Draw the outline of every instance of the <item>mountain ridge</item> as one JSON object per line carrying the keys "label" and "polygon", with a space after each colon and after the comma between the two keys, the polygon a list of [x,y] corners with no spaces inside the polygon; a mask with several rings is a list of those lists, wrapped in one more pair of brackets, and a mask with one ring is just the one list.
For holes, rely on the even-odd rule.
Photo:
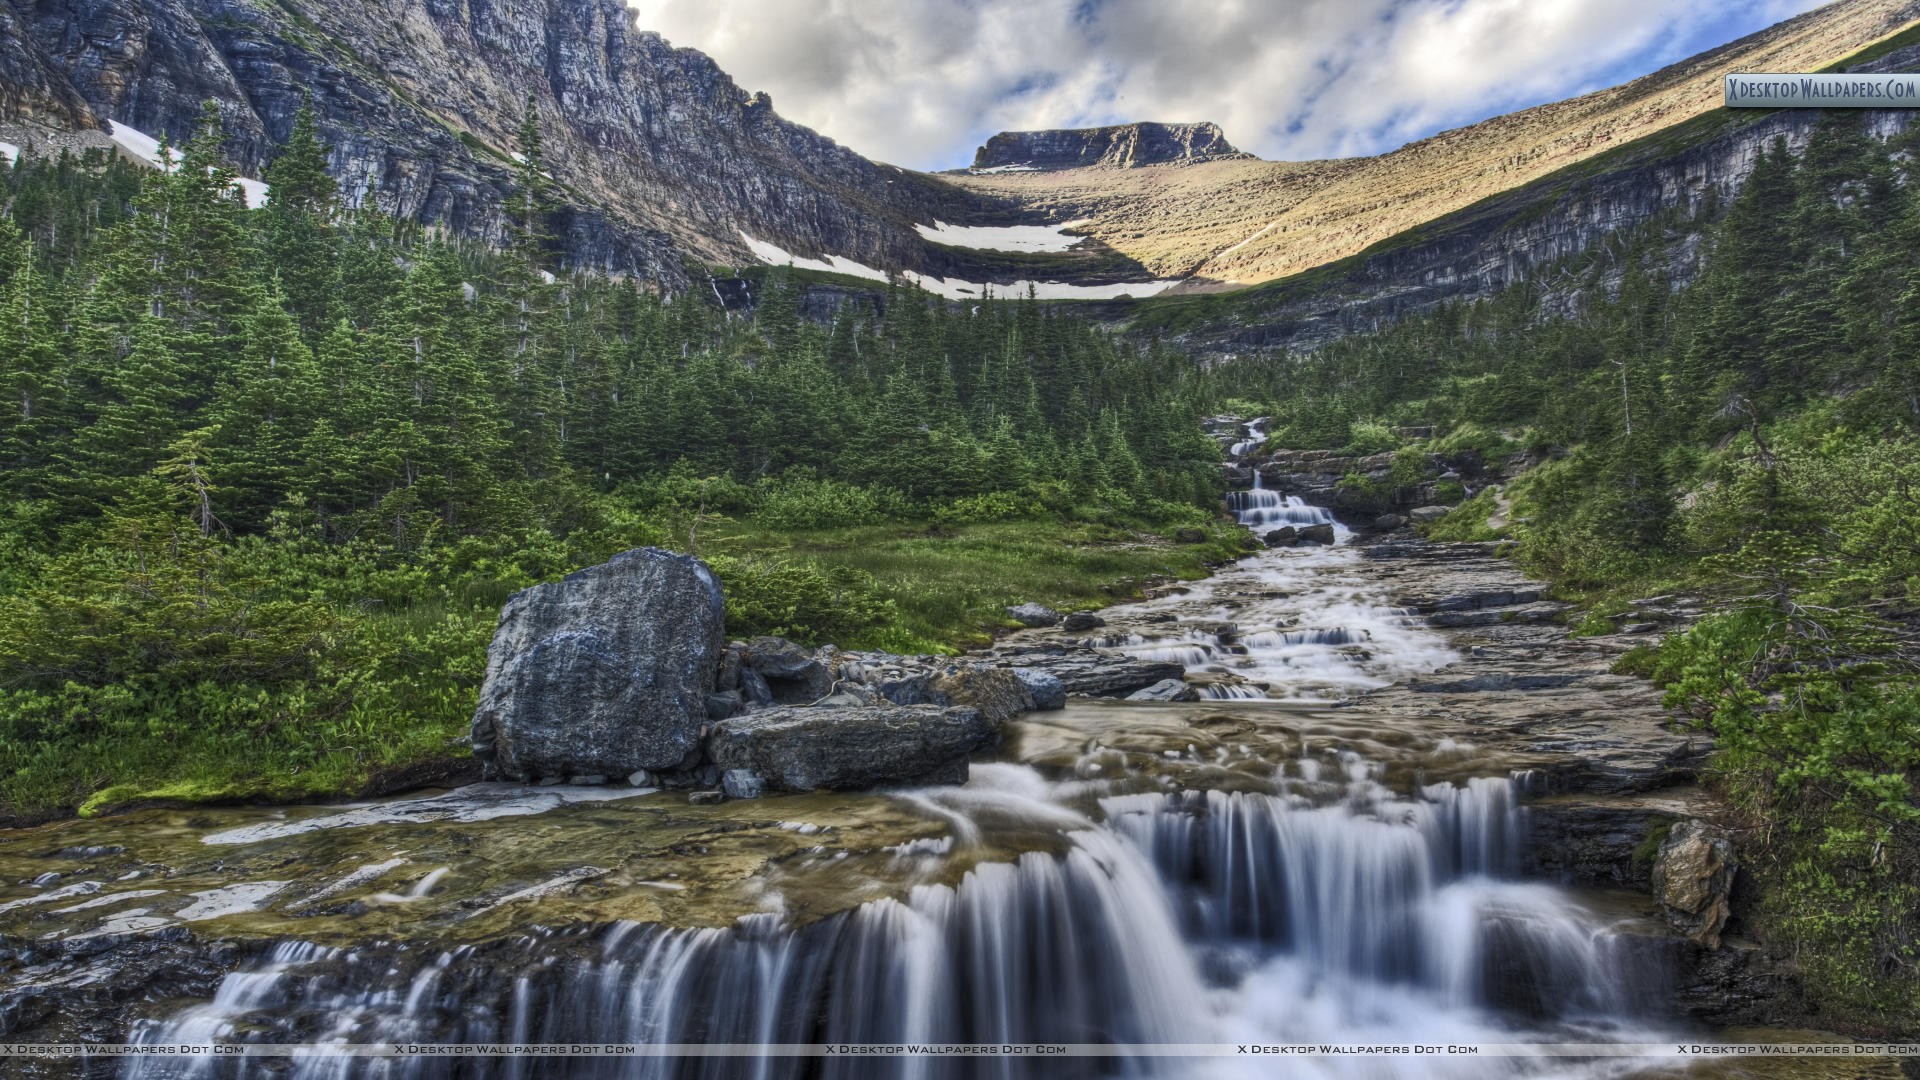
{"label": "mountain ridge", "polygon": [[[43,149],[78,141],[107,146],[106,121],[179,141],[193,128],[202,100],[215,100],[229,129],[228,153],[240,171],[256,175],[309,99],[333,153],[329,164],[351,200],[368,191],[383,209],[485,243],[504,239],[514,172],[511,150],[523,100],[532,95],[564,206],[553,221],[568,267],[637,276],[675,292],[738,268],[791,258],[876,279],[915,274],[960,297],[1033,280],[1098,286],[1085,294],[1227,291],[1333,266],[1387,241],[1702,112],[1721,72],[1754,65],[1816,68],[1920,21],[1920,0],[1843,0],[1619,86],[1437,134],[1376,158],[1269,163],[1238,152],[1215,124],[1137,124],[1041,133],[1002,133],[980,149],[985,172],[920,173],[873,161],[777,114],[768,95],[745,91],[707,56],[635,27],[633,13],[615,0],[346,2],[325,6],[294,0],[0,0],[0,32],[24,47],[0,51],[0,138]],[[966,227],[1072,227],[1072,244],[1017,255],[967,246]],[[1367,286],[1390,293],[1412,284],[1388,278]],[[1048,166],[1017,171],[1043,149]]]}

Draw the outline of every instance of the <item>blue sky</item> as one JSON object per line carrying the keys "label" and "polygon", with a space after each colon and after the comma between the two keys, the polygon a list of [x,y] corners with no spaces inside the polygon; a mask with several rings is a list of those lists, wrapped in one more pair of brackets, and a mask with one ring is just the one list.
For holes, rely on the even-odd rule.
{"label": "blue sky", "polygon": [[913,168],[938,169],[968,165],[976,146],[1000,130],[1084,126],[1140,120],[1217,121],[1236,145],[1270,159],[1296,160],[1378,153],[1428,135],[1519,108],[1614,85],[1818,6],[1813,0],[631,0],[641,27],[712,55],[744,88],[771,93],[777,111],[869,156]]}

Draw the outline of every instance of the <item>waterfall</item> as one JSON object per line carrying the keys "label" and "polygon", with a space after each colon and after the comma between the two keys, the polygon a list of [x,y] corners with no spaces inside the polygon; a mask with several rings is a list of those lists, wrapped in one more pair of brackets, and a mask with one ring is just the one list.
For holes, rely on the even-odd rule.
{"label": "waterfall", "polygon": [[1324,508],[1310,505],[1297,496],[1288,496],[1261,487],[1256,471],[1254,488],[1228,493],[1229,507],[1235,512],[1238,522],[1251,528],[1260,529],[1282,525],[1297,525],[1336,524],[1334,517]]}
{"label": "waterfall", "polygon": [[[1015,1042],[1136,1043],[1338,1038],[1365,1029],[1384,1001],[1417,1002],[1423,1032],[1514,1040],[1531,1025],[1616,1025],[1635,1011],[1627,986],[1650,986],[1627,942],[1555,887],[1510,881],[1525,815],[1507,778],[1424,786],[1402,798],[1376,783],[1377,767],[1353,758],[1341,786],[1281,783],[1270,793],[1183,792],[1108,796],[1097,803],[1101,820],[1064,833],[1064,851],[976,865],[954,885],[926,885],[800,926],[759,914],[718,929],[627,924],[426,955],[396,946],[354,952],[287,943],[253,969],[229,975],[211,1002],[140,1028],[141,1041],[210,1041],[777,1043]],[[302,1057],[274,1072],[265,1061],[131,1059],[126,1075],[138,1078],[283,1074],[303,1078],[565,1075],[616,1078],[1191,1074],[1181,1060],[1087,1058],[1048,1062],[775,1058],[393,1059]],[[1030,778],[1014,785],[1070,798],[1071,785],[1048,785],[1030,770],[999,766]],[[990,802],[1016,777],[995,775]]]}

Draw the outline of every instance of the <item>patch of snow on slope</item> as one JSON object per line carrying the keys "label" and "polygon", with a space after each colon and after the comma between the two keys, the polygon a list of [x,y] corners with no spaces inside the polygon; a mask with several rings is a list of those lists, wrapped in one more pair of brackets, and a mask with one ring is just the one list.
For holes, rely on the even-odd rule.
{"label": "patch of snow on slope", "polygon": [[973,175],[986,175],[1015,172],[1040,171],[1038,166],[1022,163],[1016,163],[986,168],[968,168],[968,172]]}
{"label": "patch of snow on slope", "polygon": [[6,164],[10,166],[16,162],[20,155],[20,147],[0,140],[0,156],[5,158]]}
{"label": "patch of snow on slope", "polygon": [[[114,121],[109,121],[110,139],[146,164],[161,166],[159,141],[143,132]],[[258,180],[241,177],[234,181],[242,190],[246,206],[250,209],[258,209],[266,205],[268,189],[266,184]],[[177,147],[169,147],[169,163],[175,163],[182,159],[182,153]]]}
{"label": "patch of snow on slope", "polygon": [[915,229],[924,239],[945,245],[972,249],[1017,252],[1064,252],[1085,241],[1085,237],[1065,235],[1065,230],[1087,224],[1086,220],[1079,220],[1056,226],[961,226],[945,224],[936,220],[932,227],[916,224]]}
{"label": "patch of snow on slope", "polygon": [[[114,121],[109,121],[109,132],[111,140],[145,163],[158,166],[165,164],[160,157],[158,140],[138,130]],[[179,148],[169,148],[169,162],[177,162],[181,156]]]}
{"label": "patch of snow on slope", "polygon": [[245,178],[237,178],[235,182],[242,189],[246,205],[250,209],[258,209],[266,205],[267,200],[268,188],[264,182]]}
{"label": "patch of snow on slope", "polygon": [[980,299],[989,288],[995,297],[1007,299],[1025,298],[1030,286],[1039,300],[1108,300],[1123,296],[1142,298],[1152,296],[1177,284],[1177,280],[1172,280],[1096,285],[1079,285],[1061,282],[1033,282],[1024,280],[1011,283],[983,285],[958,279],[943,279],[907,271],[903,276],[919,287],[951,299]]}
{"label": "patch of snow on slope", "polygon": [[740,229],[739,234],[751,252],[765,263],[776,265],[788,265],[796,268],[843,274],[883,282],[889,280],[886,273],[850,259],[834,255],[827,255],[824,260],[803,258],[797,258],[774,244],[759,240]]}

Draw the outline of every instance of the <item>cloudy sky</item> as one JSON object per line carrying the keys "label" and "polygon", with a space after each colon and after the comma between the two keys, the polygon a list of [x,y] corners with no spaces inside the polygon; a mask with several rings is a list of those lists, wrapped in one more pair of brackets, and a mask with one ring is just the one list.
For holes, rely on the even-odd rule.
{"label": "cloudy sky", "polygon": [[1817,6],[1822,0],[630,0],[642,27],[712,55],[745,89],[769,91],[777,111],[871,157],[923,170],[967,166],[975,147],[996,131],[1097,125],[1137,120],[1216,121],[1237,146],[1274,160],[1378,153],[1427,135],[1518,108],[1611,85]]}

